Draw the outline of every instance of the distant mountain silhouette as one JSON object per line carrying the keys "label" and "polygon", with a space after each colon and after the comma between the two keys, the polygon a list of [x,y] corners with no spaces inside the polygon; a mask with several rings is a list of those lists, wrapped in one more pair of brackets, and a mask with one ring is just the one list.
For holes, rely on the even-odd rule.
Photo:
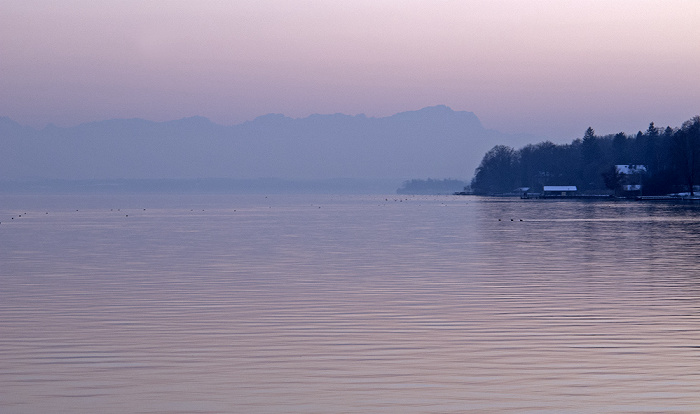
{"label": "distant mountain silhouette", "polygon": [[287,179],[378,178],[470,178],[485,152],[496,144],[518,146],[534,141],[532,137],[508,135],[484,128],[472,112],[454,111],[445,105],[440,105],[378,118],[340,114],[316,115],[295,119],[279,114],[268,114],[234,126],[218,125],[203,117],[192,117],[166,122],[154,122],[141,119],[116,119],[88,123],[66,128],[51,126],[38,130],[18,124],[7,118],[0,118],[0,180],[35,178],[66,179],[123,179],[204,178],[211,177],[245,179],[272,177]]}

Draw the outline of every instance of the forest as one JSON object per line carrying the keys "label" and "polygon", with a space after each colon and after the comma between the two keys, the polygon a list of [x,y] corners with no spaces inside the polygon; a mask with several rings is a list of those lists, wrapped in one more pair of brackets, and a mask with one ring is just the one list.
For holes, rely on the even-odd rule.
{"label": "forest", "polygon": [[[540,192],[544,186],[576,186],[582,194],[607,194],[624,195],[624,190],[632,188],[644,195],[660,195],[683,192],[695,195],[700,174],[700,116],[695,116],[678,127],[657,128],[652,121],[645,132],[640,131],[635,135],[628,135],[622,132],[598,137],[590,126],[581,138],[577,138],[570,143],[558,145],[548,141],[528,145],[517,150],[509,146],[497,145],[486,153],[477,169],[471,183],[471,191],[481,195],[512,193],[521,188],[529,188],[531,192]],[[633,188],[630,184],[628,174],[630,170],[637,172]]]}

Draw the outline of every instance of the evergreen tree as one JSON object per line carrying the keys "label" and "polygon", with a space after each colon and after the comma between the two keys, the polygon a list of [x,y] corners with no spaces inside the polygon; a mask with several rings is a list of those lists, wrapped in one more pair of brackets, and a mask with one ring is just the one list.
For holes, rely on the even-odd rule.
{"label": "evergreen tree", "polygon": [[613,159],[615,164],[628,164],[629,162],[628,158],[629,158],[627,147],[627,137],[622,131],[614,136],[612,144],[613,150]]}
{"label": "evergreen tree", "polygon": [[615,164],[643,165],[647,167],[642,180],[644,195],[666,194],[679,190],[673,188],[680,186],[694,196],[694,185],[700,182],[700,115],[685,122],[680,129],[667,128],[659,130],[652,121],[645,132],[639,131],[633,139],[622,133],[601,137],[596,136],[592,126],[587,129],[582,139],[575,139],[570,144],[558,145],[548,142],[529,145],[519,150],[504,146],[496,146],[485,155],[472,182],[472,187],[477,193],[485,194],[511,191],[517,187],[530,187],[535,191],[541,191],[543,185],[575,185],[585,191],[618,190],[622,179],[614,168]]}

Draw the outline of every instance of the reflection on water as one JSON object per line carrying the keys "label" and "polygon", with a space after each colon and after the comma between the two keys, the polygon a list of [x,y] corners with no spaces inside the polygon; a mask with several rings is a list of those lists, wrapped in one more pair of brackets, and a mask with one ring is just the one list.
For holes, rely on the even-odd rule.
{"label": "reflection on water", "polygon": [[461,197],[241,196],[168,197],[144,196],[103,198],[2,196],[0,210],[0,412],[7,413],[179,413],[480,412],[692,413],[700,411],[700,272],[700,207],[666,204],[541,201]]}

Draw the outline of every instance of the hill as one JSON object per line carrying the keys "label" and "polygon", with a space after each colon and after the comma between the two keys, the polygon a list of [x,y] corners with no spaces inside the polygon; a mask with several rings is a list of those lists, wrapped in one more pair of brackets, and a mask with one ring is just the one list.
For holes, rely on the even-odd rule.
{"label": "hill", "polygon": [[530,141],[532,137],[511,136],[484,128],[475,114],[440,105],[378,118],[340,114],[318,115],[295,119],[279,114],[270,114],[233,126],[218,125],[203,117],[193,117],[167,122],[156,122],[140,119],[117,119],[88,123],[66,128],[51,126],[38,130],[20,125],[7,118],[0,118],[0,137],[3,149],[0,153],[0,180],[13,180],[33,178],[74,180],[93,179],[170,179],[219,178],[252,179],[268,177],[299,180],[312,180],[342,178],[371,179],[404,179],[420,177],[471,177],[483,154],[496,143],[508,145],[519,145]]}

